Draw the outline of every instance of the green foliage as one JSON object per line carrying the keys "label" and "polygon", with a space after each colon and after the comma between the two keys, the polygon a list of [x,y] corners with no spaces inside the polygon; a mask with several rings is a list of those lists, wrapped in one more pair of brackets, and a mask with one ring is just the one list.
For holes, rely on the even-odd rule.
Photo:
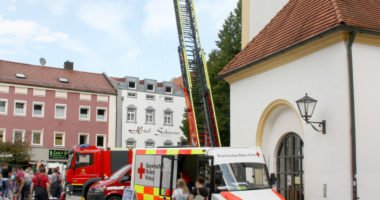
{"label": "green foliage", "polygon": [[19,143],[5,142],[0,142],[0,162],[2,163],[6,162],[7,163],[18,164],[22,164],[27,162],[30,160],[29,153],[30,148],[28,144],[27,143],[23,143],[17,142]]}
{"label": "green foliage", "polygon": [[235,55],[240,52],[241,48],[241,0],[240,0],[234,10],[225,21],[222,29],[218,33],[219,40],[215,42],[218,48],[213,50],[209,55],[209,58],[207,62],[210,81],[212,89],[213,97],[216,113],[220,135],[223,146],[229,146],[230,140],[230,91],[228,83],[218,77],[218,73],[222,70]]}
{"label": "green foliage", "polygon": [[190,136],[189,123],[188,116],[188,112],[186,108],[184,111],[183,117],[182,124],[180,127],[181,130],[188,140],[189,142]]}

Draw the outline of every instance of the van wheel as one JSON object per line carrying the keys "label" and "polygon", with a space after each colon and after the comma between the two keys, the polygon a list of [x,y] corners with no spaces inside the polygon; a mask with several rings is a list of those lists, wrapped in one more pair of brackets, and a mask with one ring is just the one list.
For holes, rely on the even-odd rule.
{"label": "van wheel", "polygon": [[108,200],[121,200],[121,197],[117,196],[112,196],[108,198],[106,199]]}

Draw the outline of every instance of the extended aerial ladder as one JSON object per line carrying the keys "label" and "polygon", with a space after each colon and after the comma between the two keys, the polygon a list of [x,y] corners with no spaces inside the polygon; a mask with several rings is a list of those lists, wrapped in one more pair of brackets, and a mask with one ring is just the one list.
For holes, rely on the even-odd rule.
{"label": "extended aerial ladder", "polygon": [[179,40],[179,45],[178,49],[182,75],[184,86],[184,96],[185,96],[188,115],[190,136],[190,144],[197,146],[213,146],[217,147],[221,145],[217,121],[209,79],[205,56],[201,45],[193,0],[173,0],[174,4]]}

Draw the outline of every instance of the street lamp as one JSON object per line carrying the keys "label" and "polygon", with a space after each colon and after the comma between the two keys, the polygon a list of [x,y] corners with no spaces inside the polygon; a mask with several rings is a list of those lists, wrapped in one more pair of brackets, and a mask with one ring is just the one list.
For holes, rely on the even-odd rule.
{"label": "street lamp", "polygon": [[[307,93],[306,93],[304,97],[296,101],[298,108],[302,118],[303,118],[306,123],[310,124],[313,128],[315,130],[324,134],[326,134],[326,121],[324,120],[320,121],[322,122],[317,122],[309,121],[311,118],[313,114],[317,102],[318,101],[308,96]],[[321,130],[317,128],[317,127],[313,125],[316,124],[321,128]]]}

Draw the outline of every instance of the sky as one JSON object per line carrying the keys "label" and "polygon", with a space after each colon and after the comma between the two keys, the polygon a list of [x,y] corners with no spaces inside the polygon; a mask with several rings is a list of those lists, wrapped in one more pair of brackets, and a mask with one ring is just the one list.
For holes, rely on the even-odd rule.
{"label": "sky", "polygon": [[[110,76],[122,77],[127,76],[135,76],[141,79],[146,78],[155,79],[160,81],[168,80],[181,75],[177,49],[178,41],[174,11],[173,0],[0,0],[0,59],[37,65],[41,65],[39,61],[42,56],[47,62],[45,66],[62,67],[65,60],[73,61],[75,70],[99,73],[105,73]],[[216,48],[215,42],[218,38],[218,33],[229,14],[236,6],[238,0],[195,0],[195,4],[202,46],[207,54]]]}

